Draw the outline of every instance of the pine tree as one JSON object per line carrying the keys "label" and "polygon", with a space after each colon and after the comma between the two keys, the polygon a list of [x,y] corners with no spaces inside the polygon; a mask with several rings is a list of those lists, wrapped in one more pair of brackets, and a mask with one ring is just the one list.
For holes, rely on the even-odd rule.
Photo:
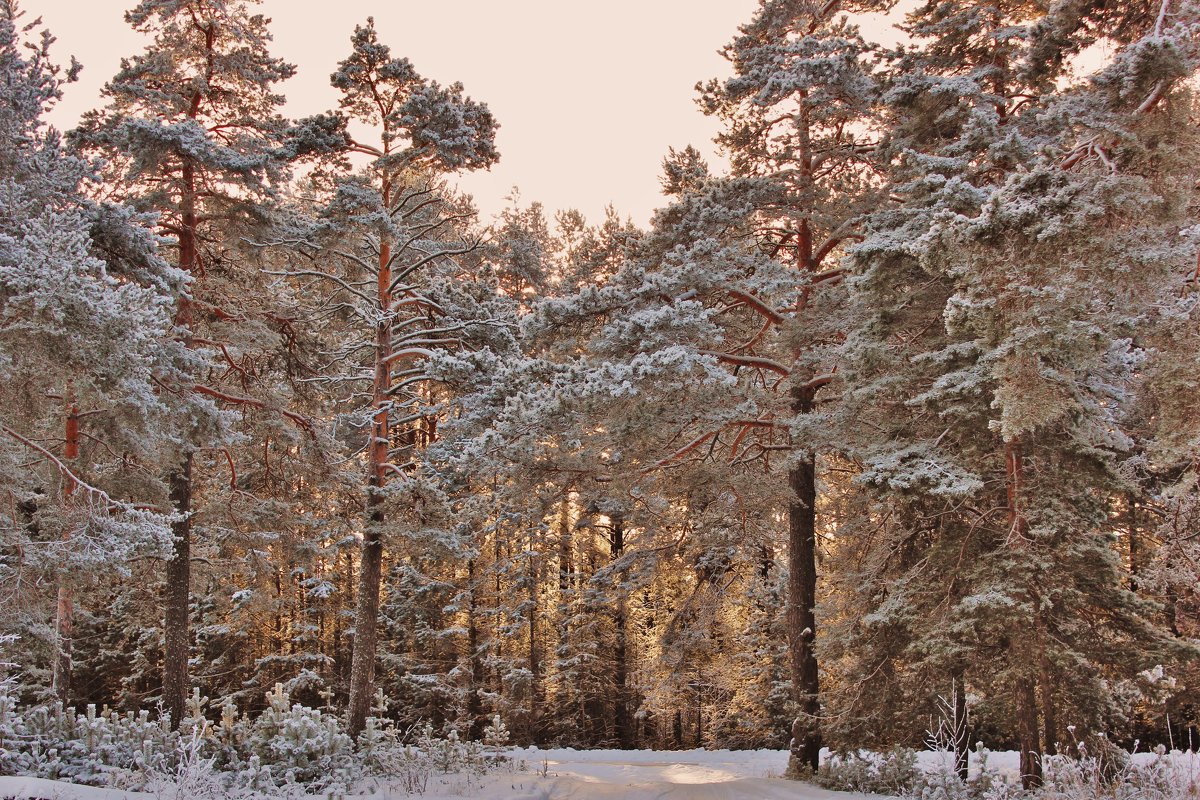
{"label": "pine tree", "polygon": [[176,324],[181,342],[197,353],[191,368],[170,391],[181,392],[177,436],[178,457],[170,472],[171,500],[178,520],[174,523],[175,550],[165,566],[163,704],[174,725],[182,719],[189,682],[191,571],[196,453],[200,448],[227,445],[229,417],[218,412],[218,405],[263,405],[204,383],[211,353],[201,330],[207,321],[221,316],[221,302],[205,296],[205,274],[211,266],[208,247],[258,215],[258,206],[270,198],[286,154],[281,147],[284,125],[276,110],[282,101],[274,85],[294,74],[293,67],[268,55],[267,19],[251,12],[251,4],[242,0],[144,0],[126,15],[126,22],[154,40],[143,53],[123,61],[121,71],[103,88],[109,107],[86,115],[75,135],[81,145],[110,159],[110,175],[121,182],[127,201],[137,209],[159,213],[159,228],[169,239],[172,262],[193,279],[192,289],[179,297]]}
{"label": "pine tree", "polygon": [[[336,178],[332,197],[320,220],[286,237],[326,249],[336,268],[288,269],[287,278],[319,285],[327,307],[343,317],[353,333],[333,362],[354,365],[351,373],[329,375],[329,384],[347,389],[343,413],[350,427],[366,431],[366,503],[350,683],[349,730],[356,737],[362,732],[373,701],[388,498],[406,494],[418,505],[421,482],[413,476],[420,452],[436,435],[436,420],[422,410],[432,400],[425,362],[435,348],[452,348],[470,336],[472,326],[487,328],[486,298],[456,293],[455,281],[463,276],[456,260],[474,251],[479,244],[465,232],[470,213],[450,197],[437,178],[449,172],[487,167],[498,159],[494,143],[496,124],[486,106],[465,96],[461,83],[446,87],[421,77],[407,59],[393,57],[370,19],[351,35],[352,53],[340,63],[330,81],[341,93],[340,112],[308,120],[300,126],[336,153],[365,155],[370,161],[360,173]],[[370,126],[379,143],[370,145],[348,131],[350,121]],[[370,396],[369,406],[359,404],[358,396]]]}
{"label": "pine tree", "polygon": [[[184,284],[184,277],[157,257],[155,239],[144,219],[118,206],[90,201],[85,194],[96,178],[89,163],[65,150],[58,133],[41,119],[75,75],[76,65],[64,74],[49,58],[53,37],[43,30],[36,44],[24,41],[41,23],[18,24],[21,14],[14,2],[0,4],[0,62],[7,98],[0,110],[0,315],[0,360],[5,378],[3,432],[6,438],[3,488],[22,515],[3,520],[6,555],[3,568],[13,582],[22,611],[37,593],[23,589],[33,574],[50,576],[57,587],[52,683],[59,701],[72,702],[72,634],[76,586],[82,578],[110,568],[123,569],[125,560],[140,548],[158,549],[166,540],[162,485],[138,474],[161,459],[165,407],[155,395],[156,381],[172,373],[180,355],[168,342],[174,295]],[[36,468],[23,467],[32,454]]]}
{"label": "pine tree", "polygon": [[720,117],[727,127],[718,139],[732,154],[734,175],[757,186],[750,200],[750,224],[767,263],[727,290],[731,301],[758,316],[759,331],[740,334],[745,343],[716,354],[720,360],[754,376],[747,383],[786,384],[788,400],[783,408],[751,387],[763,409],[757,419],[785,419],[794,432],[796,448],[789,465],[787,626],[794,698],[801,711],[793,727],[789,773],[815,772],[821,747],[817,625],[818,450],[822,447],[820,424],[814,424],[818,393],[830,383],[837,366],[832,350],[843,326],[843,272],[834,262],[845,245],[856,238],[860,216],[879,199],[871,184],[869,136],[877,87],[866,61],[871,49],[841,13],[839,3],[765,2],[724,53],[735,69],[735,76],[723,83],[712,81],[704,88],[704,110]]}
{"label": "pine tree", "polygon": [[[1040,755],[1054,752],[1064,709],[1081,728],[1097,729],[1119,712],[1104,684],[1107,675],[1131,676],[1153,658],[1169,658],[1172,648],[1151,622],[1151,607],[1130,593],[1108,536],[1111,499],[1123,493],[1121,469],[1131,450],[1119,416],[1140,355],[1133,341],[1140,321],[1119,297],[1147,296],[1180,259],[1178,212],[1190,204],[1163,176],[1176,155],[1157,131],[1171,117],[1163,100],[1193,67],[1143,57],[1177,36],[1170,48],[1189,52],[1190,11],[1172,19],[1174,26],[1112,33],[1130,42],[1107,67],[1076,87],[1057,88],[1067,59],[1037,33],[1068,31],[1032,4],[929,3],[909,16],[908,31],[927,43],[898,56],[888,91],[889,136],[881,150],[899,206],[873,214],[866,240],[855,248],[853,285],[861,321],[848,337],[844,430],[865,466],[858,480],[869,489],[861,518],[842,535],[859,568],[846,574],[842,638],[854,666],[848,671],[843,719],[853,719],[865,703],[886,713],[934,704],[933,693],[964,685],[985,699],[977,712],[1002,720],[1018,737],[1026,786],[1040,782]],[[866,674],[889,676],[874,680],[869,701],[861,683]]]}

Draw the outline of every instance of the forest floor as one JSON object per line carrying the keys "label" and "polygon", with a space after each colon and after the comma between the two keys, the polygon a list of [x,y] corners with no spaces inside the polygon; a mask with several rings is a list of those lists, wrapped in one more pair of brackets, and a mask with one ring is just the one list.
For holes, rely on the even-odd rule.
{"label": "forest floor", "polygon": [[[427,800],[879,800],[880,796],[830,791],[780,777],[787,766],[787,751],[764,750],[750,751],[638,751],[517,748],[508,751],[512,760],[483,775],[461,773],[429,775],[422,791],[406,792],[402,782],[365,782],[344,800],[396,800],[411,797]],[[0,800],[241,800],[249,796],[238,792],[196,792],[194,787],[168,786],[154,793],[99,789],[34,778],[0,777]],[[1180,785],[1200,785],[1200,754],[1189,752],[1171,756]],[[989,753],[988,768],[1013,781],[1019,760],[1015,752]],[[918,761],[925,771],[945,769],[951,756],[947,753],[922,752]],[[293,800],[304,796],[295,788],[270,795],[253,795],[258,800]],[[1149,763],[1154,755],[1144,752],[1133,757],[1135,763]],[[972,772],[979,767],[973,757]],[[307,796],[325,799],[325,794]]]}
{"label": "forest floor", "polygon": [[[485,775],[432,775],[424,791],[409,795],[400,788],[359,786],[363,794],[348,795],[346,800],[388,800],[411,797],[433,800],[858,800],[874,796],[833,792],[779,777],[787,765],[786,751],[642,751],[547,749],[513,749],[511,763]],[[0,798],[35,798],[39,800],[118,800],[183,799],[184,793],[152,794],[85,787],[34,778],[0,777]]]}

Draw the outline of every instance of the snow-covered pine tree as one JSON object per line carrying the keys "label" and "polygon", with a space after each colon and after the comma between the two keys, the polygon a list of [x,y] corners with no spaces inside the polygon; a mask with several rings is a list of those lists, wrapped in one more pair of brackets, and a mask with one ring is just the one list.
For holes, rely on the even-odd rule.
{"label": "snow-covered pine tree", "polygon": [[[818,393],[832,381],[837,365],[833,350],[845,326],[843,274],[835,261],[847,243],[857,238],[860,217],[881,199],[873,187],[869,159],[877,85],[867,61],[872,50],[842,12],[880,5],[766,0],[724,52],[736,74],[725,82],[711,81],[704,87],[702,106],[726,125],[718,140],[731,154],[734,176],[756,187],[748,199],[748,229],[763,257],[761,265],[722,287],[726,302],[753,320],[744,330],[730,330],[715,356],[742,374],[748,400],[760,408],[754,421],[789,431],[794,449],[788,457],[788,551],[787,631],[794,698],[800,712],[793,727],[789,774],[816,771],[821,745],[817,626],[818,452],[832,444],[821,436]],[[733,459],[747,459],[756,436],[744,427],[733,442]],[[678,171],[695,175],[696,169],[680,163]]]}
{"label": "snow-covered pine tree", "polygon": [[[282,276],[316,293],[321,312],[335,316],[346,332],[332,357],[326,382],[341,402],[340,426],[365,435],[366,475],[366,506],[363,524],[349,702],[349,732],[356,737],[363,730],[373,702],[385,535],[388,531],[388,506],[416,515],[409,520],[421,528],[422,492],[429,488],[419,477],[420,452],[436,435],[436,420],[427,410],[433,399],[425,362],[436,348],[454,349],[493,325],[488,293],[472,292],[459,260],[479,247],[468,228],[474,212],[449,194],[438,178],[448,173],[488,167],[499,158],[494,143],[496,123],[486,105],[466,97],[461,83],[444,86],[420,76],[408,60],[391,56],[390,48],[379,42],[373,18],[351,35],[351,54],[340,63],[330,82],[341,92],[340,111],[302,122],[301,129],[319,135],[337,161],[347,153],[367,158],[367,165],[355,174],[337,173],[328,204],[315,218],[293,222],[299,228],[283,235],[300,255],[315,249],[329,258],[324,265],[291,267]],[[365,125],[377,142],[367,143],[356,128]]]}
{"label": "snow-covered pine tree", "polygon": [[[858,728],[849,739],[863,742],[872,727],[894,738],[954,685],[979,698],[975,714],[1012,731],[1020,746],[1022,779],[1028,787],[1040,782],[1040,755],[1054,751],[1064,713],[1081,730],[1097,731],[1122,714],[1111,686],[1172,655],[1172,645],[1152,623],[1152,608],[1130,591],[1111,541],[1111,507],[1124,490],[1121,467],[1132,451],[1119,419],[1141,355],[1136,338],[1149,310],[1130,298],[1152,299],[1169,274],[1194,261],[1194,245],[1180,236],[1192,187],[1172,180],[1180,145],[1164,132],[1191,108],[1182,81],[1194,72],[1195,7],[1164,1],[1151,14],[1127,16],[1097,5],[1010,3],[928,3],[910,14],[906,28],[921,46],[896,55],[887,94],[889,135],[880,150],[898,206],[872,215],[866,240],[853,250],[851,285],[861,320],[847,338],[843,430],[865,465],[859,480],[867,490],[861,517],[845,529],[839,639],[849,660],[837,717]],[[1068,56],[1097,32],[1123,45],[1105,67],[1082,82],[1066,83]]]}
{"label": "snow-covered pine tree", "polygon": [[[0,77],[7,98],[0,106],[0,367],[3,373],[3,490],[18,513],[3,518],[5,584],[15,593],[5,607],[31,621],[39,618],[36,587],[46,576],[57,589],[50,673],[55,695],[64,703],[72,701],[72,634],[76,590],[99,571],[119,572],[138,547],[158,552],[167,544],[164,485],[145,476],[164,455],[166,408],[155,393],[156,381],[172,374],[180,354],[168,339],[174,298],[185,286],[185,277],[156,256],[156,238],[143,219],[123,208],[89,200],[85,193],[96,177],[90,164],[65,150],[58,133],[41,119],[75,75],[75,65],[64,73],[49,58],[53,38],[34,21],[25,25],[15,1],[0,2]],[[31,671],[40,659],[24,659]]]}
{"label": "snow-covered pine tree", "polygon": [[175,725],[182,719],[189,684],[191,553],[195,507],[193,470],[198,450],[229,445],[231,416],[219,412],[219,406],[262,407],[266,402],[206,384],[210,367],[220,357],[221,343],[207,335],[207,325],[237,314],[224,309],[224,298],[207,294],[206,277],[218,263],[213,243],[231,241],[271,197],[287,152],[282,146],[285,127],[276,110],[283,101],[274,86],[294,73],[292,66],[270,56],[267,20],[246,0],[143,0],[125,16],[130,26],[153,39],[144,52],[123,61],[121,69],[102,90],[109,106],[86,115],[73,136],[81,146],[108,159],[108,172],[124,200],[135,208],[157,213],[173,264],[193,278],[191,289],[179,296],[176,323],[180,340],[196,354],[190,369],[163,389],[178,405],[175,442],[178,452],[170,470],[171,498],[177,517],[174,527],[175,550],[165,567],[163,705]]}

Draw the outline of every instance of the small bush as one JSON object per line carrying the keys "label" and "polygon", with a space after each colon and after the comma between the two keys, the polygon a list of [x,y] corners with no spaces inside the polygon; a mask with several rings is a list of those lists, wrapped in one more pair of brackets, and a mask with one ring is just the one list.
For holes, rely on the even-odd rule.
{"label": "small bush", "polygon": [[816,783],[825,788],[840,791],[897,795],[909,795],[919,783],[920,779],[916,752],[910,748],[896,748],[886,753],[876,753],[865,751],[858,751],[832,756],[819,767]]}
{"label": "small bush", "polygon": [[223,706],[220,720],[213,724],[203,714],[208,699],[193,694],[187,715],[176,732],[165,719],[152,719],[148,711],[122,714],[90,705],[83,715],[57,707],[21,708],[0,683],[0,774],[14,774],[130,790],[144,790],[165,798],[207,798],[300,795],[316,791],[327,796],[345,795],[352,784],[368,779],[388,781],[409,793],[423,791],[434,772],[482,774],[498,761],[509,734],[497,716],[487,730],[488,743],[463,742],[453,730],[440,737],[429,724],[409,734],[409,743],[385,720],[370,718],[356,745],[345,732],[339,718],[292,702],[280,684],[267,696],[268,706],[256,718],[242,717],[232,705]]}

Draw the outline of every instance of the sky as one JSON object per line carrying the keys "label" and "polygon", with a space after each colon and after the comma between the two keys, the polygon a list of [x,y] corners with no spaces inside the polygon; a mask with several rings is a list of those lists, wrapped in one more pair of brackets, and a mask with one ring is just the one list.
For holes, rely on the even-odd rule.
{"label": "sky", "polygon": [[[445,84],[460,80],[471,97],[488,104],[501,126],[496,141],[502,160],[489,171],[466,174],[457,179],[459,188],[474,196],[485,220],[505,207],[514,187],[519,187],[521,206],[538,200],[550,211],[576,207],[594,222],[601,222],[607,205],[642,225],[663,201],[660,190],[661,163],[669,148],[693,144],[717,166],[723,163],[711,145],[720,123],[704,116],[695,105],[695,83],[730,73],[719,51],[754,12],[758,0],[457,0],[435,3],[406,0],[263,0],[260,10],[273,20],[274,54],[296,65],[299,73],[282,87],[288,98],[287,115],[298,117],[335,108],[337,97],[327,78],[348,51],[351,31],[373,15],[381,38],[395,56],[407,56],[420,74]],[[49,119],[60,128],[72,128],[82,113],[98,104],[100,87],[117,71],[120,58],[140,52],[149,42],[123,22],[123,13],[137,0],[21,0],[28,19],[40,16],[58,40],[53,53],[60,63],[75,55],[85,69]]]}

